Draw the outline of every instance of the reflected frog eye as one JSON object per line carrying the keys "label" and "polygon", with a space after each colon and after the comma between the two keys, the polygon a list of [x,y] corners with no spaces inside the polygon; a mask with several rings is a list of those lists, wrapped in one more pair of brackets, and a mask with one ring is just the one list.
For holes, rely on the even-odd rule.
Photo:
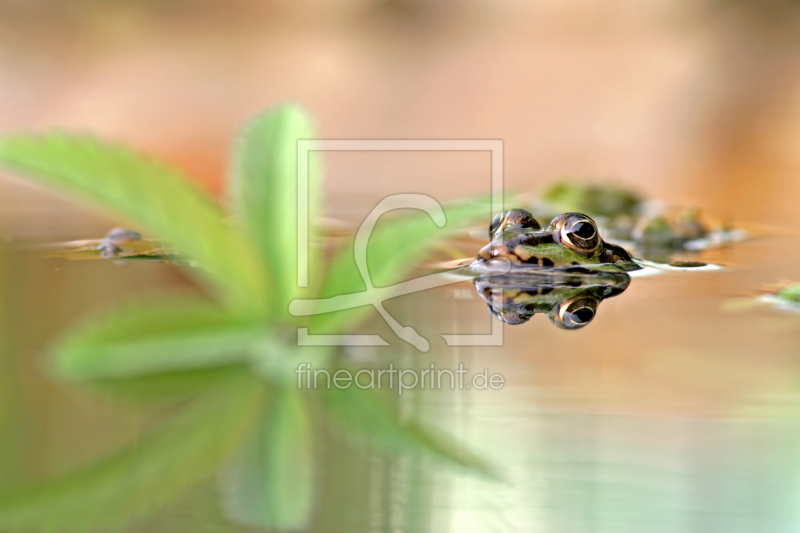
{"label": "reflected frog eye", "polygon": [[558,327],[564,329],[578,329],[583,327],[594,319],[600,301],[594,297],[586,296],[566,300],[558,304],[557,312],[551,318],[551,322]]}
{"label": "reflected frog eye", "polygon": [[493,318],[511,325],[518,325],[527,322],[532,317],[534,313],[520,313],[513,310],[507,310],[497,309],[489,302],[488,307],[489,311]]}
{"label": "reflected frog eye", "polygon": [[540,230],[541,226],[531,213],[522,209],[515,208],[505,212],[495,215],[490,223],[489,236],[492,237],[499,232],[509,229],[518,230]]}
{"label": "reflected frog eye", "polygon": [[597,250],[600,246],[601,242],[597,227],[594,221],[588,216],[581,214],[571,214],[563,220],[563,224],[559,230],[561,242],[567,247],[575,251],[583,253],[591,253]]}

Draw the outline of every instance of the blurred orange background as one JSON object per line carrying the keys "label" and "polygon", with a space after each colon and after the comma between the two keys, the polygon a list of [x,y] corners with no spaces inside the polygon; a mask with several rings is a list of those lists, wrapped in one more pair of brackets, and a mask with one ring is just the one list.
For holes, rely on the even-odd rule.
{"label": "blurred orange background", "polygon": [[[310,110],[324,139],[503,139],[506,188],[535,193],[554,179],[616,179],[649,197],[694,206],[733,224],[763,226],[800,235],[800,0],[555,1],[349,0],[192,1],[0,0],[0,133],[57,129],[88,131],[126,143],[178,165],[215,193],[222,194],[229,150],[242,123],[263,109],[290,100]],[[705,259],[735,267],[716,273],[637,280],[624,295],[607,302],[594,325],[567,335],[540,318],[520,328],[506,328],[505,348],[454,351],[458,358],[509,376],[503,395],[434,397],[438,423],[450,424],[501,458],[518,478],[503,487],[454,480],[432,512],[461,532],[472,528],[560,531],[768,531],[783,531],[797,523],[798,391],[797,320],[770,314],[724,313],[722,303],[787,278],[796,281],[799,253],[790,239],[760,239],[712,252]],[[9,329],[27,343],[10,351],[28,375],[43,342],[84,311],[154,287],[161,291],[181,282],[175,271],[144,261],[121,269],[109,262],[60,263],[13,257],[20,263],[7,273]],[[327,207],[331,215],[356,221],[387,193],[423,192],[441,199],[489,192],[488,153],[327,153]],[[34,450],[20,471],[39,474],[111,448],[139,431],[140,423],[35,381],[5,395],[37,415],[20,421],[39,435],[35,450],[22,441],[18,454]],[[0,241],[97,239],[116,223],[3,174],[0,178]],[[468,287],[473,303],[446,291],[389,303],[403,323],[449,321],[458,332],[488,330],[487,306]],[[333,493],[350,496],[332,476]]]}
{"label": "blurred orange background", "polygon": [[[322,138],[488,138],[505,140],[505,184],[515,190],[535,191],[554,178],[567,176],[579,180],[611,178],[634,185],[647,196],[694,205],[730,221],[778,226],[800,221],[794,207],[800,199],[800,31],[800,3],[786,0],[759,3],[740,0],[561,2],[550,1],[458,2],[439,0],[234,1],[224,5],[207,1],[132,2],[5,0],[0,1],[0,132],[57,128],[89,131],[126,142],[179,165],[213,191],[220,192],[231,140],[244,120],[264,108],[289,99],[307,107],[318,120]],[[359,196],[373,203],[403,182],[406,189],[433,194],[440,198],[488,191],[488,157],[450,155],[419,159],[329,154],[327,188],[333,206]],[[0,211],[21,210],[27,196],[16,184],[0,181]]]}

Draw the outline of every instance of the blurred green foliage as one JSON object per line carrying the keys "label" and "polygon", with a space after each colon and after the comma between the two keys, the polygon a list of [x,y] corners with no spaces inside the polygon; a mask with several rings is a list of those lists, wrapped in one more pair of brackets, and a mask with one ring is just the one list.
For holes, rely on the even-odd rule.
{"label": "blurred green foliage", "polygon": [[[145,296],[72,329],[52,351],[56,375],[135,402],[173,406],[174,413],[138,443],[71,473],[0,495],[0,530],[79,531],[120,527],[178,498],[185,490],[222,470],[219,483],[227,516],[239,523],[284,530],[304,528],[312,514],[318,482],[314,459],[321,429],[311,422],[317,411],[346,435],[387,449],[425,452],[461,466],[488,473],[486,466],[440,433],[413,421],[400,422],[394,404],[373,390],[298,390],[294,371],[302,361],[319,368],[336,364],[336,353],[329,347],[297,347],[296,328],[310,322],[287,313],[293,298],[327,296],[365,290],[349,246],[337,251],[327,271],[318,249],[312,247],[310,287],[297,288],[297,140],[314,138],[313,122],[296,106],[281,106],[257,117],[245,128],[234,152],[228,191],[237,216],[232,222],[216,201],[174,169],[100,140],[61,134],[0,137],[0,166],[104,210],[161,239],[194,261],[180,265],[201,284],[202,293]],[[431,220],[415,215],[394,217],[377,228],[370,241],[369,265],[380,284],[393,284],[447,232],[433,232]],[[366,316],[370,306],[312,318],[309,325],[329,333],[352,331]],[[451,227],[487,214],[488,202],[468,201],[444,207]],[[310,159],[309,219],[313,235],[320,211],[321,169],[316,154]]]}

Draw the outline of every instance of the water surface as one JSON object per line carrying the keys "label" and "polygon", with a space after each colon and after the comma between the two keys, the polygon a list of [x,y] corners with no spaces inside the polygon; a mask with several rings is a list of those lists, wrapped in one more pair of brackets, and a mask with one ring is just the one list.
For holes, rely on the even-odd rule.
{"label": "water surface", "polygon": [[[430,353],[421,353],[396,338],[386,325],[375,319],[364,330],[379,333],[397,348],[354,348],[346,356],[374,367],[391,362],[413,368],[458,368],[503,375],[506,384],[499,390],[413,390],[397,398],[402,412],[444,429],[497,466],[506,482],[482,478],[414,454],[367,453],[335,435],[327,435],[318,498],[309,531],[424,531],[675,532],[795,531],[800,523],[800,386],[800,318],[766,310],[733,313],[722,309],[730,298],[755,293],[764,285],[792,276],[800,238],[766,238],[707,253],[700,258],[727,265],[722,271],[673,273],[634,280],[623,294],[603,301],[593,322],[578,331],[559,330],[540,315],[520,326],[503,326],[503,346],[447,347],[440,334],[492,332],[492,319],[469,281],[387,301],[386,308],[403,324],[413,326],[432,343]],[[78,386],[64,384],[50,376],[42,350],[85,315],[149,290],[160,292],[184,288],[190,283],[175,267],[159,262],[70,261],[50,258],[23,248],[4,246],[0,258],[2,315],[0,482],[5,489],[66,471],[138,439],[162,416],[146,408],[120,405]],[[247,530],[228,522],[212,482],[189,491],[179,502],[130,525],[127,531]]]}

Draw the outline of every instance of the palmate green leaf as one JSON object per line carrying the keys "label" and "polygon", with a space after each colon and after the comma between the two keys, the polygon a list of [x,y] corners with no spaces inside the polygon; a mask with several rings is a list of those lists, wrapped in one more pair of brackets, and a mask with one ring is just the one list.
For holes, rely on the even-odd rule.
{"label": "palmate green leaf", "polygon": [[[377,287],[386,286],[399,282],[411,267],[421,261],[430,250],[457,230],[471,223],[482,220],[490,220],[490,201],[478,199],[442,205],[447,223],[442,229],[438,227],[426,212],[416,211],[406,213],[378,222],[370,238],[367,250],[367,264],[373,284]],[[364,291],[366,286],[356,266],[353,244],[344,246],[332,260],[322,288],[322,296],[327,297]],[[310,323],[311,332],[331,333],[350,329],[371,312],[371,305],[358,308],[313,316]]]}
{"label": "palmate green leaf", "polygon": [[[309,116],[297,106],[285,105],[268,111],[252,120],[244,129],[234,153],[230,185],[236,211],[268,266],[275,293],[273,304],[281,316],[287,315],[286,310],[288,303],[298,292],[298,140],[311,140],[315,138],[315,129]],[[311,234],[318,217],[322,175],[318,152],[311,151],[308,155],[308,221]],[[317,265],[313,247],[309,252],[309,265]]]}
{"label": "palmate green leaf", "polygon": [[92,380],[135,377],[159,373],[202,369],[238,364],[247,361],[253,347],[268,334],[263,326],[247,321],[196,295],[186,295],[181,297],[140,299],[106,313],[100,318],[91,319],[83,326],[74,328],[53,352],[56,371],[60,376],[75,380]]}
{"label": "palmate green leaf", "polygon": [[230,518],[243,524],[280,530],[294,530],[304,528],[310,519],[314,502],[315,474],[313,429],[308,409],[300,392],[292,387],[278,392],[260,431],[232,462],[223,474],[221,484],[225,511]]}
{"label": "palmate green leaf", "polygon": [[123,147],[86,137],[61,134],[0,136],[0,167],[89,203],[142,228],[153,236],[165,239],[170,245],[196,261],[204,268],[187,270],[193,275],[213,282],[229,301],[251,313],[263,314],[269,296],[261,262],[248,245],[226,222],[218,205],[209,195],[194,185],[179,171],[136,154]]}
{"label": "palmate green leaf", "polygon": [[265,391],[263,384],[253,379],[240,378],[226,383],[188,407],[151,434],[124,450],[96,463],[60,477],[50,479],[0,496],[0,531],[78,532],[121,528],[135,518],[152,512],[178,499],[188,487],[214,476],[223,461],[236,451],[250,434],[263,405]]}
{"label": "palmate green leaf", "polygon": [[349,387],[345,389],[318,389],[323,408],[340,427],[345,430],[345,436],[372,443],[389,450],[408,452],[426,452],[441,460],[492,477],[497,477],[488,464],[479,458],[463,449],[447,436],[431,428],[425,427],[413,420],[400,422],[398,415],[384,396],[374,390]]}

